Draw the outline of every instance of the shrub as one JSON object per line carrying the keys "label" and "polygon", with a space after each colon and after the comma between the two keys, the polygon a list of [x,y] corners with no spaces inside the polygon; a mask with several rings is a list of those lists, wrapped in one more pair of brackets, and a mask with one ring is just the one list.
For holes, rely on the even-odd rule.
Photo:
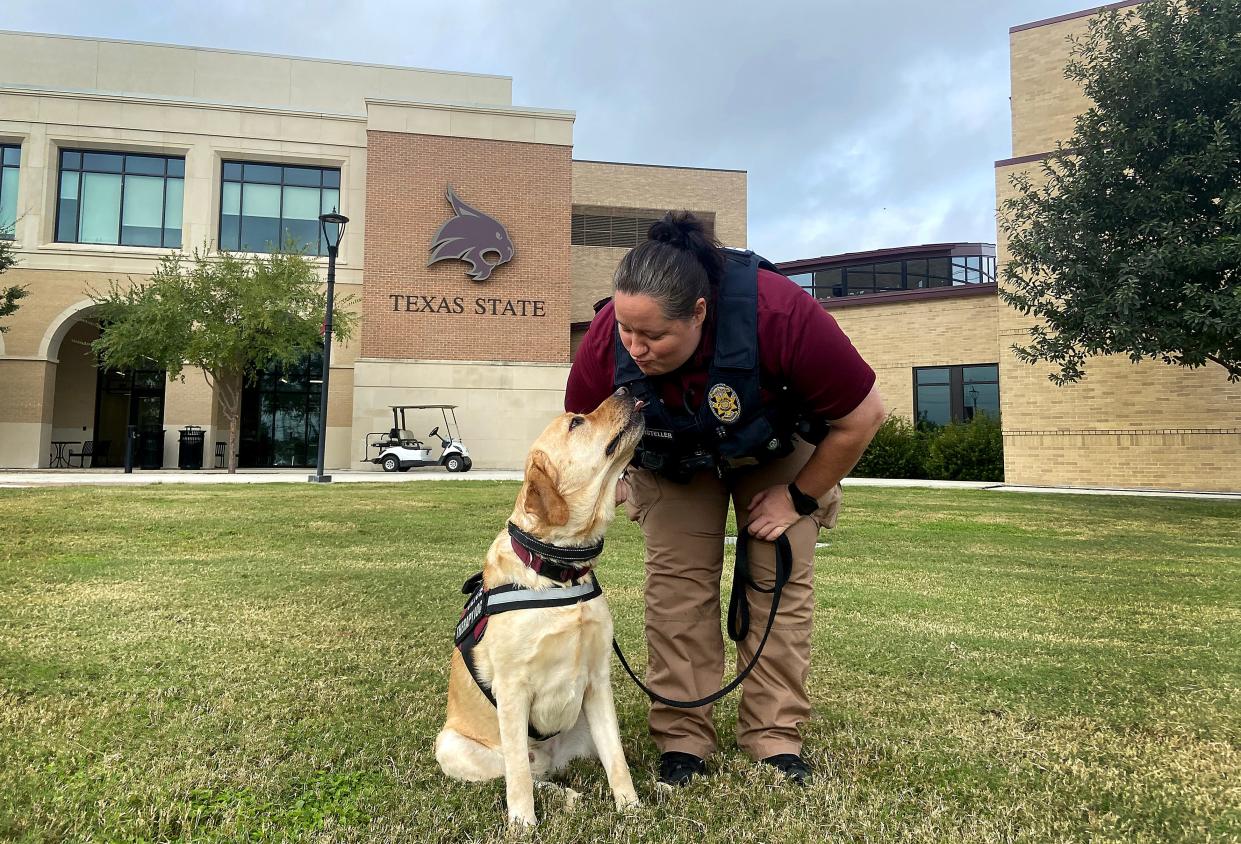
{"label": "shrub", "polygon": [[931,435],[927,451],[926,470],[931,478],[948,480],[1003,481],[1003,444],[999,420],[980,412],[971,422],[955,423],[940,428]]}
{"label": "shrub", "polygon": [[915,429],[908,419],[891,414],[881,425],[864,454],[851,474],[861,477],[884,478],[926,478],[927,435]]}

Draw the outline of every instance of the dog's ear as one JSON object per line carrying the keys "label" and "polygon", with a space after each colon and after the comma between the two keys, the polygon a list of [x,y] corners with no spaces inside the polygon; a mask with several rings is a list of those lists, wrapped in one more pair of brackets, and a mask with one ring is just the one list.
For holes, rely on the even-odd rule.
{"label": "dog's ear", "polygon": [[556,480],[556,472],[545,452],[536,449],[531,454],[525,477],[524,510],[549,526],[560,526],[568,523],[569,515],[567,503],[557,489]]}

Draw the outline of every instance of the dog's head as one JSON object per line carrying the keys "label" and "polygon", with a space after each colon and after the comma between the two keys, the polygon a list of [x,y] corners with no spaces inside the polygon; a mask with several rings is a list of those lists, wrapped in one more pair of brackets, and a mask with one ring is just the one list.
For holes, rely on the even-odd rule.
{"label": "dog's head", "polygon": [[516,516],[545,541],[566,544],[585,544],[601,538],[615,510],[614,491],[619,475],[631,459],[644,427],[641,407],[623,387],[588,414],[562,414],[555,419],[534,442],[526,460],[524,485],[518,499]]}

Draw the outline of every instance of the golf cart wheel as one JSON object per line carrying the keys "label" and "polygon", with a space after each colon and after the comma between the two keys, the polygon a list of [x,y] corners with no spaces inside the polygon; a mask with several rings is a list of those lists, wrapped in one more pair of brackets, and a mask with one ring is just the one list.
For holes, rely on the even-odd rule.
{"label": "golf cart wheel", "polygon": [[464,460],[464,466],[463,471],[467,472],[471,469],[473,464],[471,458],[466,457]]}
{"label": "golf cart wheel", "polygon": [[382,467],[385,472],[396,472],[400,467],[400,460],[394,455],[386,455],[381,462]]}
{"label": "golf cart wheel", "polygon": [[447,471],[454,473],[463,471],[464,465],[464,459],[459,455],[451,455],[446,459],[444,464]]}

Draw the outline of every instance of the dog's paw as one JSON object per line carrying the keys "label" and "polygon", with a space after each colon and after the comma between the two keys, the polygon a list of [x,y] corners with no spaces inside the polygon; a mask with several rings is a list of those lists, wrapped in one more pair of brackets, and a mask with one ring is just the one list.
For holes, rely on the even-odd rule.
{"label": "dog's paw", "polygon": [[533,810],[528,811],[510,810],[508,818],[510,831],[517,832],[532,828],[538,824],[537,818]]}
{"label": "dog's paw", "polygon": [[626,791],[614,793],[615,804],[618,811],[631,811],[640,807],[641,803],[635,791]]}
{"label": "dog's paw", "polygon": [[563,801],[566,809],[570,810],[574,809],[582,795],[571,788],[555,783],[547,781],[536,781],[535,786],[539,789],[556,793]]}

